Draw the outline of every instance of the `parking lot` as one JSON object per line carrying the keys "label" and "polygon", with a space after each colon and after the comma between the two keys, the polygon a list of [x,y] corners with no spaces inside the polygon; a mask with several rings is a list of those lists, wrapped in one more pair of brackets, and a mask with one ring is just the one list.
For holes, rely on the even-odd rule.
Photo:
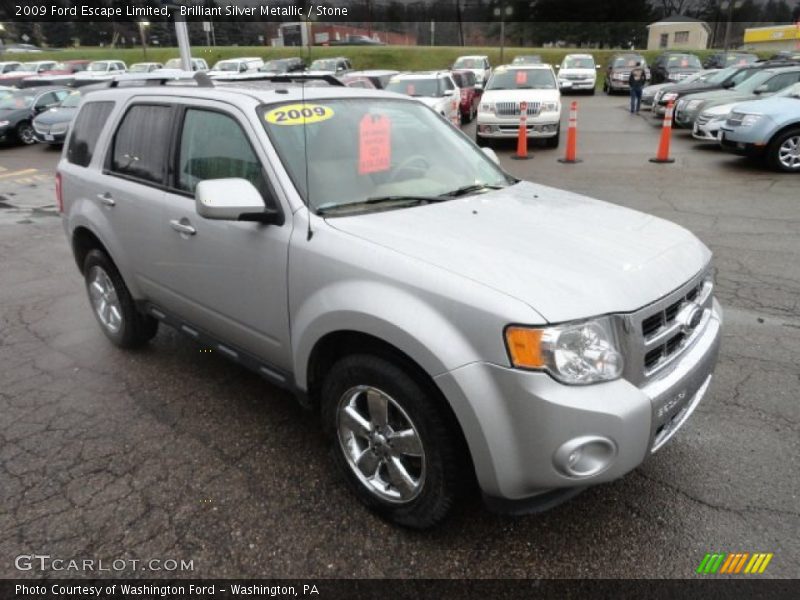
{"label": "parking lot", "polygon": [[[800,505],[797,477],[800,467],[800,242],[799,178],[769,171],[757,164],[697,143],[681,130],[672,137],[673,165],[652,165],[661,125],[645,113],[634,116],[627,111],[627,96],[565,97],[579,101],[578,165],[560,164],[566,136],[557,151],[531,146],[531,161],[511,161],[515,143],[496,145],[504,168],[516,176],[606,200],[675,221],[696,233],[715,253],[717,294],[725,311],[723,350],[711,391],[678,436],[638,469],[618,481],[597,487],[544,514],[513,518],[489,514],[478,497],[464,499],[451,519],[432,532],[410,532],[384,523],[355,501],[334,470],[315,415],[303,411],[289,395],[166,327],[146,349],[132,353],[113,349],[97,327],[54,207],[53,175],[59,152],[43,147],[0,147],[0,577],[40,576],[14,569],[15,556],[36,553],[68,558],[193,560],[194,571],[166,575],[205,577],[691,577],[706,552],[774,552],[766,577],[800,577]],[[474,124],[463,130],[474,139]]]}

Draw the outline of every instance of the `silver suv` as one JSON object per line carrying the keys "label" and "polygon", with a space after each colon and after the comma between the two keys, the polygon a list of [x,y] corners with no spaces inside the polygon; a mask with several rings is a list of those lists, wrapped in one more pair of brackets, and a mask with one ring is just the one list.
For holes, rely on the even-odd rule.
{"label": "silver suv", "polygon": [[406,96],[357,88],[312,86],[287,80],[217,86],[201,77],[198,84],[139,85],[96,91],[83,100],[58,166],[57,191],[66,235],[86,284],[90,304],[104,334],[125,349],[148,343],[163,322],[295,393],[302,404],[319,415],[344,478],[363,503],[395,523],[420,528],[437,524],[472,481],[477,481],[490,508],[519,513],[546,509],[590,485],[621,478],[666,443],[688,418],[708,389],[720,342],[721,311],[712,293],[711,252],[695,236],[673,223],[615,205],[513,178],[498,166],[492,151],[484,152],[430,108]]}

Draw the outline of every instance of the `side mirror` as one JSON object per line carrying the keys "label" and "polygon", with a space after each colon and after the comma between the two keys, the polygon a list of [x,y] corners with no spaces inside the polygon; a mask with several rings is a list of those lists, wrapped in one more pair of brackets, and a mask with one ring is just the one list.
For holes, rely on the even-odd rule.
{"label": "side mirror", "polygon": [[766,84],[762,84],[762,85],[758,87],[754,90],[754,94],[758,95],[769,92],[770,87]]}
{"label": "side mirror", "polygon": [[247,69],[246,65],[240,65],[239,68],[239,73],[247,71]]}
{"label": "side mirror", "polygon": [[454,94],[454,90],[450,89],[446,89],[443,93],[444,96],[451,96]]}
{"label": "side mirror", "polygon": [[725,89],[729,89],[733,87],[735,85],[733,81],[728,81],[724,83],[722,87]]}
{"label": "side mirror", "polygon": [[254,221],[269,224],[281,224],[283,215],[277,210],[266,207],[263,198],[256,188],[249,181],[239,178],[216,179],[204,180],[197,185],[195,194],[196,198],[195,203],[197,213],[204,218],[215,220],[240,221]]}
{"label": "side mirror", "polygon": [[497,155],[493,149],[489,147],[482,147],[481,149],[485,155],[491,159],[494,163],[499,165],[499,159]]}
{"label": "side mirror", "polygon": [[599,70],[602,68],[601,65],[596,65],[596,69]]}

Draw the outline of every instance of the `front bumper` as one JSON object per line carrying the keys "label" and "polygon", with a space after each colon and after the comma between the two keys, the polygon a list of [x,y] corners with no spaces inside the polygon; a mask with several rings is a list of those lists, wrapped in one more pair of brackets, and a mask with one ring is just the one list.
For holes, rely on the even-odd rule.
{"label": "front bumper", "polygon": [[607,87],[614,91],[629,91],[630,87],[627,80],[620,80],[609,78],[607,81]]}
{"label": "front bumper", "polygon": [[586,80],[559,80],[558,83],[559,87],[562,92],[578,91],[582,91],[595,89],[596,85],[596,80],[592,79]]}
{"label": "front bumper", "polygon": [[[457,414],[470,448],[478,480],[485,496],[507,505],[511,502],[529,504],[538,497],[552,496],[555,490],[583,487],[617,479],[635,468],[671,438],[687,420],[707,391],[718,355],[721,338],[721,309],[714,299],[705,328],[669,369],[659,374],[640,388],[623,379],[589,386],[570,386],[561,384],[543,372],[528,372],[486,363],[473,363],[439,376],[435,379]],[[606,449],[605,466],[590,475],[580,477],[568,475],[560,465],[565,448],[569,449],[575,440],[600,440]]]}
{"label": "front bumper", "polygon": [[718,136],[721,126],[724,122],[724,119],[711,119],[711,120],[701,123],[697,120],[695,121],[692,132],[692,137],[697,140],[714,142],[718,141]]}
{"label": "front bumper", "polygon": [[64,143],[66,136],[66,132],[56,134],[46,133],[42,133],[38,131],[34,127],[34,136],[37,142],[42,143],[54,145],[61,145]]}
{"label": "front bumper", "polygon": [[746,132],[737,131],[728,127],[723,124],[720,128],[719,133],[718,140],[722,148],[729,151],[746,156],[762,156],[767,147],[767,142],[761,142],[761,136],[755,135],[751,129]]}
{"label": "front bumper", "polygon": [[[519,117],[499,117],[485,113],[478,113],[476,134],[483,138],[517,138],[519,134],[519,128],[520,122]],[[560,120],[560,113],[552,113],[552,115],[528,117],[526,122],[527,138],[547,138],[556,136],[559,132]]]}

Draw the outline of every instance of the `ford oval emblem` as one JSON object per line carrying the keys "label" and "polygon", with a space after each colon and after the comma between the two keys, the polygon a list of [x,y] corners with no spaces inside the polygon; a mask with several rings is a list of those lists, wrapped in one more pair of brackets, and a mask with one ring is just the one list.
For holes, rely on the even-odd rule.
{"label": "ford oval emblem", "polygon": [[695,302],[689,302],[681,309],[676,318],[676,320],[681,329],[684,334],[689,334],[700,324],[703,314],[703,310],[701,306]]}

